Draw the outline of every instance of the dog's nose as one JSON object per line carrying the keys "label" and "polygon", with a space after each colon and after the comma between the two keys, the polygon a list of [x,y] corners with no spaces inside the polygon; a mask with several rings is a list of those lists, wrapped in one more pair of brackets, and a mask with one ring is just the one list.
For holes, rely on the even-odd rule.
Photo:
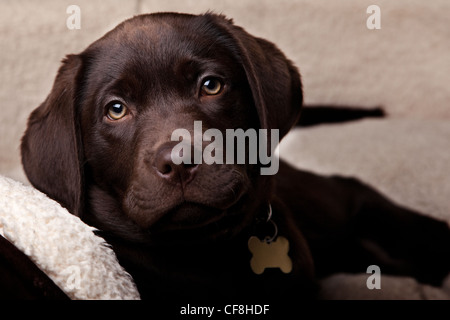
{"label": "dog's nose", "polygon": [[198,165],[196,164],[187,164],[182,162],[181,164],[175,164],[172,159],[171,155],[174,144],[168,143],[159,147],[156,153],[153,165],[158,175],[162,178],[172,183],[180,183],[184,185],[188,183],[194,178]]}

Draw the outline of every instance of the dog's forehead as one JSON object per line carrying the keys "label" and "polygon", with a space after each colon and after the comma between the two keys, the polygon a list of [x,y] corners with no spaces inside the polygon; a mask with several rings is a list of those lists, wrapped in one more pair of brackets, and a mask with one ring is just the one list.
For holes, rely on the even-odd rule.
{"label": "dog's forehead", "polygon": [[232,80],[242,75],[242,66],[233,50],[234,43],[232,38],[210,19],[200,16],[177,15],[171,16],[148,15],[135,17],[121,24],[90,46],[83,54],[87,63],[87,86],[99,87],[99,92],[114,91],[118,94],[126,93],[140,99],[146,99],[147,94],[166,93],[178,87],[188,83],[194,84],[201,75],[205,76],[214,74]]}
{"label": "dog's forehead", "polygon": [[199,58],[200,59],[221,60],[233,57],[233,51],[229,49],[233,47],[233,40],[214,22],[203,16],[198,16],[171,14],[159,14],[157,15],[139,16],[126,21],[114,29],[101,39],[95,47],[97,51],[101,51],[102,59],[111,63],[137,62],[148,66],[161,68],[173,66],[176,61]]}

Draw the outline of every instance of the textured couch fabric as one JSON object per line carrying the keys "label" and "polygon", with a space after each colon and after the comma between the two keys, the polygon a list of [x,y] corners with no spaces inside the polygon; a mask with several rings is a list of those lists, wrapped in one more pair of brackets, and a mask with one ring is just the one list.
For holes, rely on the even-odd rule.
{"label": "textured couch fabric", "polygon": [[[19,146],[29,113],[43,101],[49,92],[61,60],[66,54],[79,52],[119,22],[136,14],[161,11],[200,13],[209,10],[226,15],[252,33],[275,42],[300,69],[304,85],[305,103],[318,103],[352,105],[364,107],[383,106],[389,115],[386,119],[361,121],[337,125],[325,125],[292,131],[280,145],[280,156],[296,166],[322,174],[338,174],[355,176],[374,186],[396,202],[450,222],[450,86],[450,29],[448,24],[449,0],[438,0],[427,2],[416,0],[378,1],[354,0],[339,1],[327,0],[248,0],[234,1],[180,0],[172,1],[150,0],[122,1],[118,0],[40,1],[10,1],[0,2],[0,59],[0,98],[2,102],[2,116],[0,120],[0,174],[27,183],[20,162]],[[325,282],[324,296],[339,298],[448,298],[448,285],[442,289],[426,289],[411,279],[384,276],[381,290],[368,290],[365,285],[367,274],[352,276],[338,274]],[[377,4],[381,10],[381,30],[369,30],[366,26],[367,6]],[[81,29],[69,30],[66,25],[68,5],[77,4],[81,10]]]}

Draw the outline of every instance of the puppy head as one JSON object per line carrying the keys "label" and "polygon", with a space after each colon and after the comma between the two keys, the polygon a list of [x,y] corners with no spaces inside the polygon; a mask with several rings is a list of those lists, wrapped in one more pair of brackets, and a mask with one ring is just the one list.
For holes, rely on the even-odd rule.
{"label": "puppy head", "polygon": [[177,142],[171,141],[171,134],[180,127],[194,133],[194,121],[201,121],[203,130],[216,129],[225,134],[226,129],[279,129],[280,139],[298,119],[302,98],[300,77],[296,69],[273,44],[250,35],[221,16],[210,14],[198,16],[166,13],[138,16],[124,22],[95,42],[79,55],[70,55],[63,62],[49,96],[30,116],[27,130],[22,141],[22,161],[30,182],[71,211],[99,228],[131,240],[147,241],[192,237],[208,238],[234,234],[251,221],[258,210],[270,201],[269,186],[271,178],[259,174],[259,164],[174,165],[169,155]]}

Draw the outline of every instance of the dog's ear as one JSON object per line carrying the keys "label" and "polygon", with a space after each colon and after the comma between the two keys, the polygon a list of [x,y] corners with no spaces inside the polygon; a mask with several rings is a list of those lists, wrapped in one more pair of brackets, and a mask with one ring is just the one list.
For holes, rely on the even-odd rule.
{"label": "dog's ear", "polygon": [[30,182],[38,189],[57,201],[75,215],[81,215],[82,209],[82,185],[83,185],[81,140],[77,128],[75,106],[76,86],[77,78],[81,68],[81,59],[75,55],[69,55],[64,59],[54,82],[52,90],[44,102],[32,112],[28,120],[28,127],[22,139],[21,147],[22,163],[26,174]]}
{"label": "dog's ear", "polygon": [[238,56],[242,63],[249,83],[259,116],[260,124],[262,128],[269,129],[279,129],[279,135],[280,139],[285,135],[298,120],[303,101],[302,87],[300,75],[297,69],[274,44],[263,39],[254,37],[241,28],[233,24],[232,20],[229,20],[219,15],[209,14],[221,27],[225,29],[232,38],[237,46]]}

